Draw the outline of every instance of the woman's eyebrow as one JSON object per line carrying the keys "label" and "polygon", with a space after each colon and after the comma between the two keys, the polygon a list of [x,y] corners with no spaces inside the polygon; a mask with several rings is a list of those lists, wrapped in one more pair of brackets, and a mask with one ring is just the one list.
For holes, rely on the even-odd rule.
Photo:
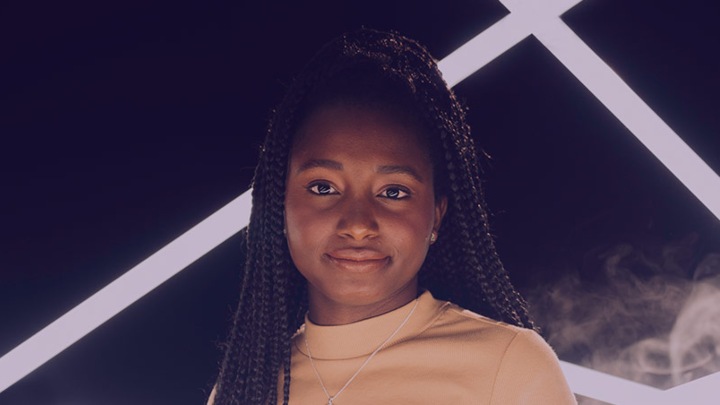
{"label": "woman's eyebrow", "polygon": [[304,171],[314,168],[327,168],[333,170],[343,170],[343,166],[342,163],[333,160],[325,159],[312,159],[305,162],[296,170],[296,175]]}
{"label": "woman's eyebrow", "polygon": [[406,174],[412,177],[419,182],[422,183],[424,182],[422,178],[419,174],[414,168],[410,166],[400,165],[383,165],[377,167],[376,172],[380,174]]}

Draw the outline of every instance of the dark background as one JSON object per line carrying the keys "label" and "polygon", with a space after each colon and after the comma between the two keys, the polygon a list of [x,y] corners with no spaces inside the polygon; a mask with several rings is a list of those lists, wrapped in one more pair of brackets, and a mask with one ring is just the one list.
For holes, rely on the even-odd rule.
{"label": "dark background", "polygon": [[[129,0],[106,2],[2,2],[0,13],[0,354],[5,353],[248,188],[269,114],[291,78],[323,43],[344,31],[364,26],[397,30],[424,43],[439,60],[508,13],[499,2],[489,0],[419,1],[285,2],[170,2]],[[535,38],[528,38],[454,88],[470,109],[469,117],[478,145],[493,158],[484,163],[488,197],[500,253],[521,291],[559,278],[569,269],[581,267],[589,252],[626,242],[650,250],[678,243],[691,243],[688,269],[708,253],[720,251],[720,224]],[[203,404],[215,377],[221,354],[216,345],[226,334],[238,289],[238,239],[231,239],[3,393],[0,404]],[[585,0],[563,17],[570,27],[644,99],[715,171],[720,173],[720,9],[715,1]]]}

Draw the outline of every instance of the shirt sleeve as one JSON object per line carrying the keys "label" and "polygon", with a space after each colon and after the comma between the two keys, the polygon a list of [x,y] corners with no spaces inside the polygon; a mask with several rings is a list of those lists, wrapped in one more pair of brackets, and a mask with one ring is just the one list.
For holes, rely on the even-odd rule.
{"label": "shirt sleeve", "polygon": [[557,356],[548,344],[535,331],[524,329],[519,331],[507,348],[496,377],[490,403],[492,405],[518,405],[522,404],[557,405],[577,405],[576,399],[571,391],[561,370]]}

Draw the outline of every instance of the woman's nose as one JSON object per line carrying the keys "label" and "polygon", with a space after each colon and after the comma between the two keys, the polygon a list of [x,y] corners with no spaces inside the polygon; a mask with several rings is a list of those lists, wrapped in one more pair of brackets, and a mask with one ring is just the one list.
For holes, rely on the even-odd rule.
{"label": "woman's nose", "polygon": [[341,214],[338,223],[338,232],[341,236],[351,238],[357,240],[361,240],[377,236],[379,227],[375,213],[371,202],[360,199],[356,199],[351,201],[347,201],[343,206]]}

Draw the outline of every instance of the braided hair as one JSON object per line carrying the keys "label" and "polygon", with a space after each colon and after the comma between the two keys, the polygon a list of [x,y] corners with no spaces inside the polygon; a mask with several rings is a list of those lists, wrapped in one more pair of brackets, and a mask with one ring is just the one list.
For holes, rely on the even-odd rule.
{"label": "braided hair", "polygon": [[[395,33],[363,29],[342,36],[325,45],[290,86],[284,98],[275,111],[260,156],[253,183],[251,221],[242,234],[245,260],[239,303],[230,334],[224,345],[225,355],[216,384],[215,405],[277,404],[280,394],[285,405],[289,401],[291,377],[291,339],[303,322],[308,307],[306,282],[292,263],[284,233],[284,207],[286,174],[294,134],[304,118],[321,104],[349,98],[358,103],[381,102],[407,112],[421,124],[432,160],[436,199],[440,194],[448,198],[448,208],[439,230],[440,238],[431,247],[419,274],[419,284],[431,291],[436,298],[449,300],[467,309],[510,324],[533,328],[523,299],[514,288],[497,254],[489,229],[487,212],[481,187],[478,159],[463,108],[442,78],[436,63],[426,49],[415,41]],[[277,389],[282,378],[282,391]]]}

